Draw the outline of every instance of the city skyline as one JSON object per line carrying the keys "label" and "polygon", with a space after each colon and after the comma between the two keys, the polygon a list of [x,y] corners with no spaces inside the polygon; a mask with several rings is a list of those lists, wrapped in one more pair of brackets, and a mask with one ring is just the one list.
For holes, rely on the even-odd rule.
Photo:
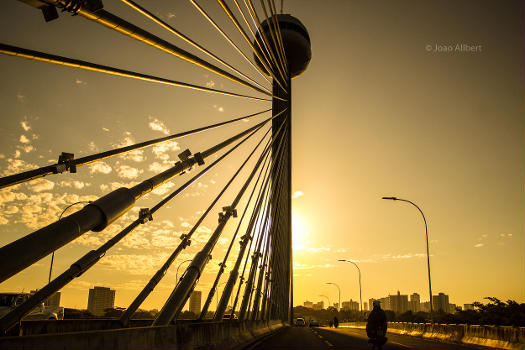
{"label": "city skyline", "polygon": [[[341,300],[359,300],[358,271],[337,259],[355,260],[362,272],[362,300],[382,295],[387,286],[399,286],[428,298],[424,226],[418,212],[410,206],[380,199],[383,195],[405,197],[420,205],[428,220],[433,290],[453,295],[459,306],[491,296],[525,302],[524,151],[523,44],[515,29],[521,5],[505,7],[467,2],[456,5],[433,3],[429,7],[383,2],[333,2],[329,7],[318,1],[285,1],[310,31],[313,55],[308,71],[293,81],[293,195],[294,305],[298,304],[315,290],[337,301],[337,289],[324,283],[335,282],[341,287]],[[0,59],[3,74],[0,101],[3,107],[0,134],[0,172],[7,175],[56,162],[61,152],[74,152],[77,157],[238,117],[270,107],[268,103],[252,102],[152,84],[2,55]],[[155,174],[178,159],[177,154],[188,148],[194,153],[262,119],[246,120],[228,130],[216,129],[205,135],[192,136],[79,168],[76,174],[65,173],[0,190],[0,246],[6,245],[56,220],[65,207],[75,202],[93,200],[123,185],[131,185]],[[227,164],[210,173],[105,255],[96,266],[61,290],[63,306],[83,306],[88,288],[101,284],[117,291],[115,305],[127,307],[180,241],[180,235],[188,232],[246,153],[246,147]],[[40,12],[20,2],[9,2],[0,15],[0,41],[44,52],[55,52],[57,37],[62,39],[58,54],[192,82],[237,91],[233,84],[79,17],[61,15],[55,22],[45,23]],[[135,218],[141,207],[150,207],[182,183],[178,178],[150,194],[105,231],[87,233],[56,252],[53,271],[54,278],[89,250],[96,249]],[[234,62],[241,61],[201,19],[189,3],[152,1],[147,3],[178,29],[210,45],[214,52]],[[141,307],[158,310],[174,288],[176,266],[193,257],[216,227],[218,210],[214,210],[197,231],[192,244],[174,263],[164,279]],[[40,289],[48,282],[50,256],[1,284],[2,292]],[[197,287],[206,298],[235,228],[230,223]],[[426,50],[426,45],[457,44],[481,45],[477,52],[437,52]],[[135,14],[122,3],[105,3],[107,9],[136,20]],[[210,13],[230,29],[219,8],[210,7]],[[162,36],[167,34],[145,20],[141,26]],[[227,266],[231,267],[239,246],[235,244]],[[166,36],[182,46],[177,38]]]}

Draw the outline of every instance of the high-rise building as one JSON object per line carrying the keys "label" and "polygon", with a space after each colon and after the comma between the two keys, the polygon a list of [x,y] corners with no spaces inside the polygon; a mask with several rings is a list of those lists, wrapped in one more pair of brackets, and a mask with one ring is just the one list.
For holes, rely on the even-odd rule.
{"label": "high-rise building", "polygon": [[424,312],[430,312],[430,302],[427,301],[425,302],[420,303],[420,310]]}
{"label": "high-rise building", "polygon": [[201,300],[202,292],[200,291],[193,291],[190,297],[189,304],[189,311],[198,316],[200,315],[201,311]]}
{"label": "high-rise building", "polygon": [[377,299],[380,301],[381,307],[384,310],[392,310],[392,308],[390,302],[390,298],[388,297],[383,298]]}
{"label": "high-rise building", "polygon": [[358,311],[359,309],[359,303],[355,301],[351,300],[350,301],[342,302],[342,309],[346,311]]}
{"label": "high-rise building", "polygon": [[56,292],[44,301],[44,305],[47,307],[59,307],[60,305],[61,292]]}
{"label": "high-rise building", "polygon": [[321,301],[320,302],[313,304],[313,309],[316,310],[320,310],[324,309],[324,303],[325,302]]}
{"label": "high-rise building", "polygon": [[397,295],[389,295],[389,309],[397,313],[403,313],[407,311],[408,311],[408,295],[401,295],[399,290],[398,289]]}
{"label": "high-rise building", "polygon": [[410,310],[415,313],[421,311],[420,299],[420,295],[418,293],[414,293],[410,295],[409,307],[409,311]]}
{"label": "high-rise building", "polygon": [[313,304],[314,306],[313,302],[307,301],[306,300],[303,304],[304,307],[309,308],[313,308]]}
{"label": "high-rise building", "polygon": [[443,293],[439,293],[438,295],[433,295],[432,300],[432,304],[433,310],[437,312],[441,310],[442,312],[446,312],[446,313],[450,312],[449,305],[449,296]]}
{"label": "high-rise building", "polygon": [[470,310],[474,310],[474,305],[472,304],[464,304],[463,310],[465,311]]}
{"label": "high-rise building", "polygon": [[96,316],[103,316],[105,312],[105,309],[112,308],[114,307],[115,294],[115,290],[111,290],[110,288],[95,286],[94,288],[89,290],[88,303],[87,310],[92,314]]}
{"label": "high-rise building", "polygon": [[363,311],[368,311],[369,309],[368,308],[368,304],[369,303],[365,302],[363,304]]}

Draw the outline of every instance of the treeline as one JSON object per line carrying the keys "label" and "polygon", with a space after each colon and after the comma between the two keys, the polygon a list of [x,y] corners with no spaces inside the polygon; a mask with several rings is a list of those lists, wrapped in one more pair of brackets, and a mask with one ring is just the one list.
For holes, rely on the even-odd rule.
{"label": "treeline", "polygon": [[[441,311],[434,312],[434,322],[445,324],[465,324],[488,325],[515,326],[525,327],[525,303],[520,304],[513,300],[509,300],[504,302],[494,297],[487,297],[488,302],[484,304],[480,302],[473,302],[474,310],[470,310],[458,311],[452,314]],[[368,311],[362,314],[356,311],[337,311],[335,308],[331,307],[326,310],[315,310],[301,306],[298,306],[294,308],[294,318],[301,317],[308,319],[313,319],[317,320],[323,324],[326,324],[336,316],[342,322],[347,322],[366,321]],[[423,323],[430,322],[430,314],[426,312],[421,312],[413,313],[411,310],[401,314],[397,314],[390,310],[385,310],[388,321]]]}

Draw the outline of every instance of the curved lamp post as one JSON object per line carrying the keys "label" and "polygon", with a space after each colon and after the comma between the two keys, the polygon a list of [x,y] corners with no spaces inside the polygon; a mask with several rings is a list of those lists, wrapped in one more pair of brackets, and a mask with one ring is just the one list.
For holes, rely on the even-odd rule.
{"label": "curved lamp post", "polygon": [[358,270],[359,276],[359,280],[360,298],[360,311],[363,312],[362,301],[362,293],[361,276],[361,272],[359,267],[354,261],[342,259],[337,260],[343,262],[348,262],[353,264]]}
{"label": "curved lamp post", "polygon": [[[92,202],[90,201],[80,201],[73,203],[65,207],[58,217],[58,220],[61,220],[64,213],[71,207],[78,204],[88,204]],[[48,282],[49,284],[51,281],[52,271],[54,259],[55,251],[53,251],[52,254],[50,266]]]}
{"label": "curved lamp post", "polygon": [[330,305],[330,298],[329,300],[328,296],[324,295],[320,295],[318,296],[323,297],[327,299],[328,303],[327,310]]}
{"label": "curved lamp post", "polygon": [[336,283],[328,282],[325,284],[333,285],[337,287],[338,291],[338,306],[337,310],[340,311],[341,305],[341,297],[340,299],[341,293],[340,288]]}
{"label": "curved lamp post", "polygon": [[182,261],[178,266],[176,272],[176,282],[177,284],[179,279],[178,278],[179,267],[180,269],[181,265],[187,262],[191,262],[193,260],[191,259],[187,259],[189,260]]}
{"label": "curved lamp post", "polygon": [[430,313],[431,323],[433,323],[433,311],[432,300],[431,277],[430,269],[429,252],[429,248],[428,233],[427,222],[423,212],[417,205],[409,200],[399,198],[395,197],[382,197],[382,199],[388,200],[401,201],[406,202],[411,204],[417,208],[421,214],[423,218],[425,226],[426,242],[427,267],[428,273],[429,293],[430,299],[429,303],[430,307]]}

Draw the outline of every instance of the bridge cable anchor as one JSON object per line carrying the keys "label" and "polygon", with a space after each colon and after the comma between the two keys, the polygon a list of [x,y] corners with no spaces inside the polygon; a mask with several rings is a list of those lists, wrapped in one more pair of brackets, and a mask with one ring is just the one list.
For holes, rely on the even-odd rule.
{"label": "bridge cable anchor", "polygon": [[219,223],[220,223],[225,220],[227,220],[226,218],[229,216],[237,217],[237,210],[232,208],[231,206],[227,206],[222,208],[224,212],[220,212],[219,215],[219,220],[218,218]]}
{"label": "bridge cable anchor", "polygon": [[180,238],[182,242],[181,241],[182,249],[185,249],[186,247],[191,245],[191,243],[190,236],[187,234],[181,234]]}
{"label": "bridge cable anchor", "polygon": [[58,159],[58,163],[54,166],[53,173],[56,174],[64,172],[69,170],[72,174],[77,172],[76,164],[74,162],[74,154],[72,153],[62,152]]}
{"label": "bridge cable anchor", "polygon": [[144,224],[149,221],[152,221],[153,219],[152,215],[149,208],[141,208],[139,212],[139,220],[141,224]]}

